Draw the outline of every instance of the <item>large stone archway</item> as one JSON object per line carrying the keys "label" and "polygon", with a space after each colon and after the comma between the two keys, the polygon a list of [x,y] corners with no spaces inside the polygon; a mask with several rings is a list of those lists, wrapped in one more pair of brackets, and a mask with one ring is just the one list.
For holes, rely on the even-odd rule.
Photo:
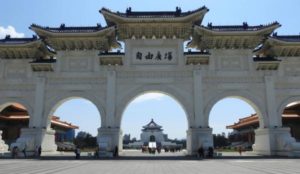
{"label": "large stone archway", "polygon": [[[300,40],[298,36],[281,36],[270,34],[281,25],[277,22],[266,25],[249,26],[246,22],[242,25],[228,26],[200,25],[208,10],[205,6],[192,11],[182,12],[179,7],[175,11],[166,13],[150,12],[135,12],[128,8],[125,13],[111,11],[105,8],[100,9],[108,25],[104,27],[100,25],[89,27],[68,27],[63,24],[59,27],[44,27],[34,24],[30,27],[39,37],[16,39],[8,36],[0,41],[0,104],[10,100],[19,102],[28,108],[32,118],[30,122],[30,126],[18,141],[20,146],[26,144],[30,145],[29,151],[33,151],[35,146],[41,144],[41,138],[48,134],[47,129],[48,115],[58,102],[71,97],[81,97],[92,101],[97,107],[101,115],[101,126],[98,130],[98,141],[100,147],[106,151],[111,151],[120,143],[120,125],[123,111],[127,104],[135,97],[147,91],[159,91],[173,96],[185,109],[189,126],[187,133],[188,145],[188,154],[194,154],[199,146],[212,146],[212,132],[208,124],[208,116],[213,105],[219,100],[226,97],[240,97],[253,106],[260,116],[260,129],[256,131],[255,151],[262,154],[271,155],[297,155],[300,148],[299,144],[291,140],[287,129],[281,127],[280,113],[287,102],[300,95],[300,60]],[[109,52],[115,48],[120,48],[119,40],[125,43],[125,51]],[[182,45],[191,38],[186,47],[195,49],[198,51],[185,51]],[[260,48],[254,50],[259,44]],[[54,150],[49,147],[49,151]]]}

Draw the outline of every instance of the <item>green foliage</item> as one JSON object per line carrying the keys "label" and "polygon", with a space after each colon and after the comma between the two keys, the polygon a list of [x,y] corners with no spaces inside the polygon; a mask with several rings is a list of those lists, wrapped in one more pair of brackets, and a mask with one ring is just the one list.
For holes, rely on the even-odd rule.
{"label": "green foliage", "polygon": [[225,134],[213,134],[214,148],[215,146],[215,148],[228,146],[230,144],[228,140],[228,138],[226,138]]}
{"label": "green foliage", "polygon": [[74,141],[74,144],[79,147],[82,148],[93,148],[97,147],[97,138],[92,136],[91,134],[83,131],[82,131],[78,133]]}

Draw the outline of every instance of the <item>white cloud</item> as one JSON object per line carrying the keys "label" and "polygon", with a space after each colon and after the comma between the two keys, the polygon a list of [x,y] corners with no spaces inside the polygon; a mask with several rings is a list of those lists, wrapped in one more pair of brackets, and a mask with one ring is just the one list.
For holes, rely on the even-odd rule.
{"label": "white cloud", "polygon": [[6,35],[10,35],[13,39],[14,37],[18,38],[21,38],[25,36],[25,34],[23,33],[18,33],[13,26],[7,26],[7,28],[0,26],[0,39],[6,38],[5,37]]}
{"label": "white cloud", "polygon": [[165,98],[165,94],[159,93],[146,93],[148,94],[144,94],[138,97],[134,100],[133,99],[133,103],[139,103],[151,100],[161,100],[164,96]]}

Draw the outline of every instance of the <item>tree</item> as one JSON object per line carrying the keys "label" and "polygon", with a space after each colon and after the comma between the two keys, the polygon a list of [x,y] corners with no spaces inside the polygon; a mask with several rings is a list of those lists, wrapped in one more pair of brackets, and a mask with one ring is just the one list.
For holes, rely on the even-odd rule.
{"label": "tree", "polygon": [[97,141],[96,137],[93,137],[90,133],[82,131],[79,131],[75,139],[74,144],[80,147],[81,148],[90,148],[97,147]]}
{"label": "tree", "polygon": [[222,147],[227,146],[229,145],[229,141],[228,140],[225,136],[225,133],[221,133],[223,134],[213,134],[214,147]]}

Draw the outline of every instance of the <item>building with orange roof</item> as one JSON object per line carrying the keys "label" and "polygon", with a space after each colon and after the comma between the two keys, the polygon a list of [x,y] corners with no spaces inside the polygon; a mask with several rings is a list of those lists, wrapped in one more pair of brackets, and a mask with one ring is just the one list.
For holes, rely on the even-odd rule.
{"label": "building with orange roof", "polygon": [[[254,130],[258,128],[259,126],[259,119],[257,114],[253,114],[249,116],[239,119],[239,121],[238,122],[231,125],[226,126],[227,129],[233,129],[233,132],[230,133],[228,138],[230,142],[234,145],[242,145],[251,147],[254,144],[255,140],[255,135]],[[286,107],[282,115],[282,123],[283,127],[289,127],[291,135],[297,140],[300,140],[300,103],[292,103]]]}
{"label": "building with orange roof", "polygon": [[[29,121],[29,117],[30,117],[26,109],[22,105],[14,103],[8,106],[0,112],[0,131],[1,129],[3,131],[2,135],[2,139],[8,144],[10,144],[16,140],[20,135],[22,127],[23,128],[24,128],[28,127]],[[58,142],[69,141],[73,141],[73,140],[75,136],[75,129],[78,129],[79,127],[70,123],[60,120],[60,118],[56,116],[52,116],[51,119],[51,128],[55,130],[55,141]]]}

